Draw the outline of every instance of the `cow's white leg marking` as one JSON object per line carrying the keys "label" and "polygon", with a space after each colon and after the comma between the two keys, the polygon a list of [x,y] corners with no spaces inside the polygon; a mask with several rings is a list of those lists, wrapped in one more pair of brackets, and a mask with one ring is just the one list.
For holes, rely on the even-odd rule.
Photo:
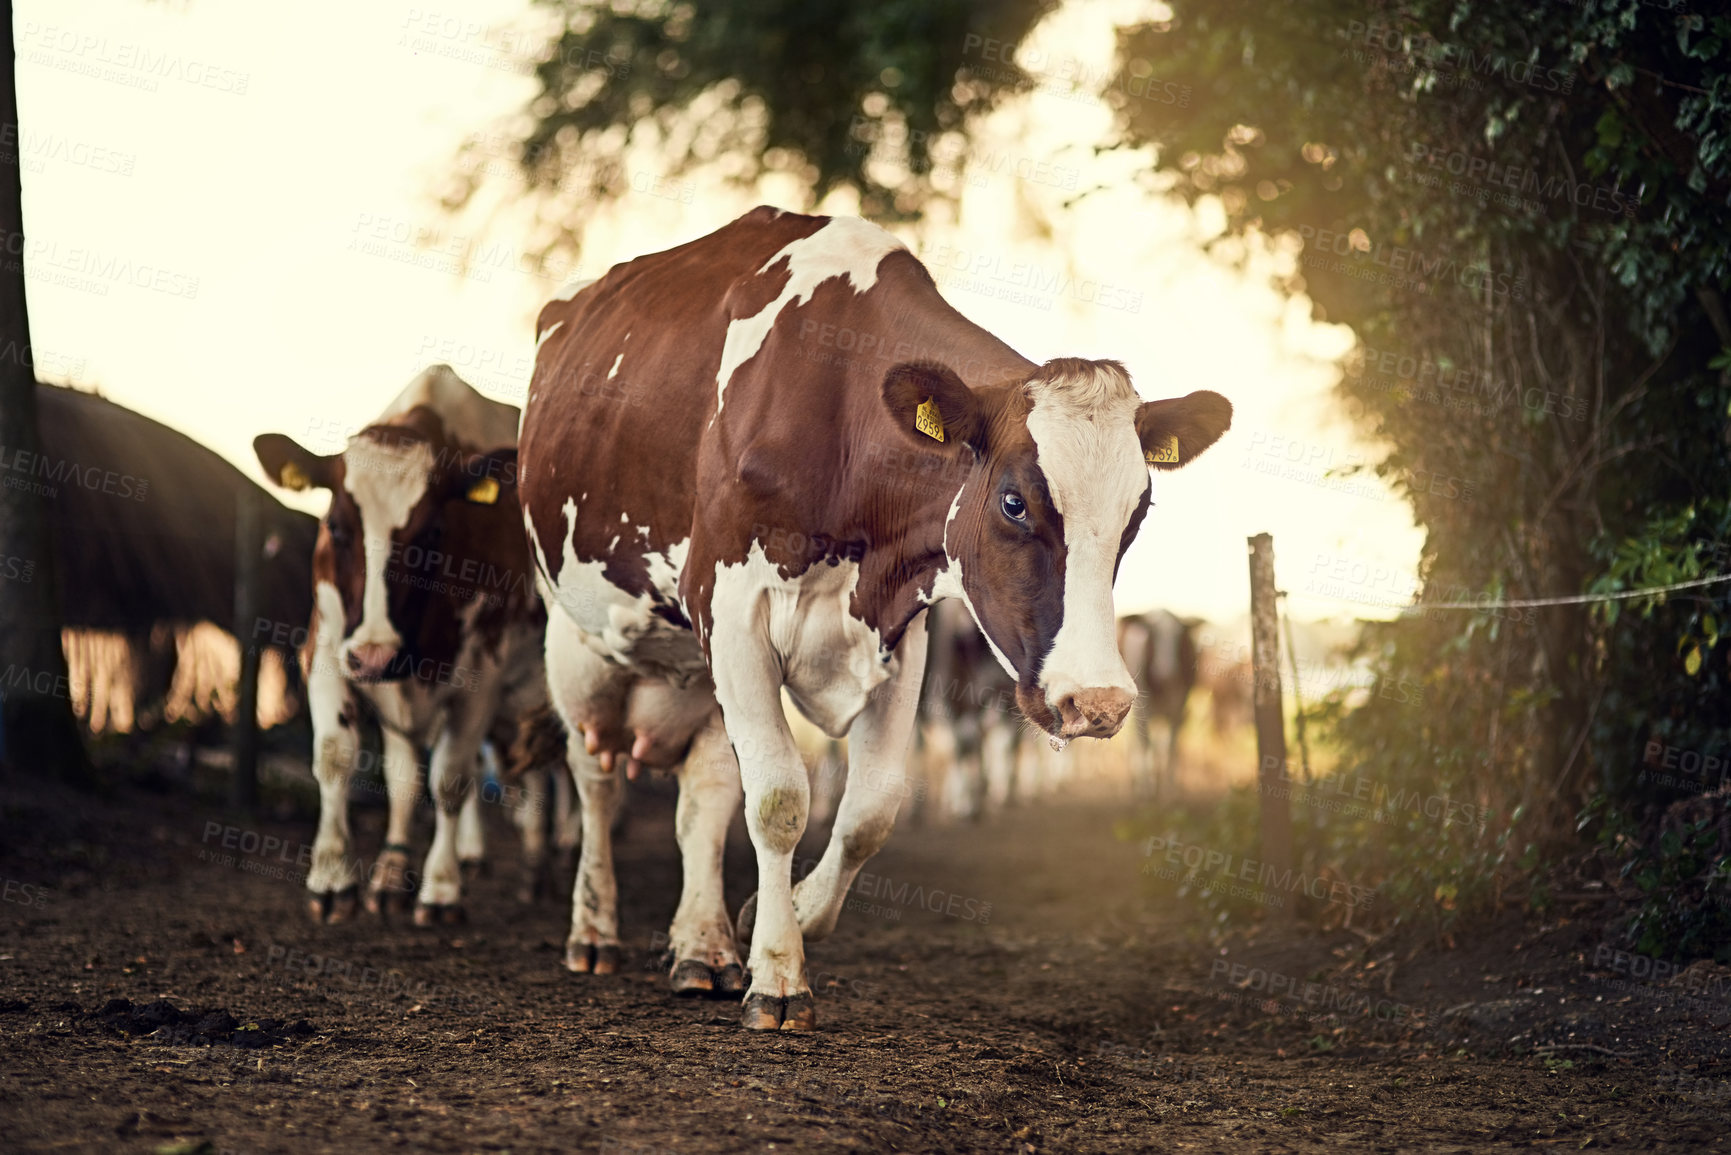
{"label": "cow's white leg marking", "polygon": [[737,994],[744,986],[733,930],[723,896],[723,858],[727,829],[742,797],[739,768],[719,711],[715,711],[697,734],[679,774],[679,794],[676,812],[676,835],[681,852],[684,875],[681,899],[668,934],[673,954],[672,983],[678,993],[698,993],[711,990]]}
{"label": "cow's white leg marking", "polygon": [[833,930],[847,894],[862,866],[880,849],[892,829],[906,790],[906,765],[916,722],[919,694],[925,668],[927,641],[925,616],[911,622],[897,650],[897,667],[853,724],[848,733],[848,782],[828,845],[816,868],[793,889],[794,904],[805,938],[819,940]]}
{"label": "cow's white leg marking", "polygon": [[567,729],[567,762],[580,800],[582,845],[572,896],[572,919],[565,960],[567,968],[578,973],[612,974],[619,966],[617,891],[612,858],[612,822],[624,798],[622,775],[602,770],[597,757],[587,752],[578,722],[580,712],[591,703],[617,693],[617,682],[629,674],[592,650],[580,628],[557,603],[549,604],[545,645],[547,681],[550,699]]}
{"label": "cow's white leg marking", "polygon": [[435,835],[425,862],[415,920],[424,924],[446,917],[456,918],[462,890],[457,831],[459,815],[474,794],[480,748],[492,716],[495,685],[485,684],[459,696],[448,708],[444,726],[429,760],[429,790],[435,806]]}
{"label": "cow's white leg marking", "polygon": [[573,889],[572,923],[567,943],[566,967],[576,973],[613,973],[619,965],[618,951],[617,890],[612,851],[612,823],[625,795],[620,775],[602,770],[597,759],[585,751],[581,735],[573,727],[566,752],[581,806],[582,846]]}
{"label": "cow's white leg marking", "polygon": [[386,721],[382,723],[382,773],[387,788],[388,814],[386,838],[370,877],[367,898],[368,909],[379,914],[385,905],[394,905],[406,910],[414,887],[409,871],[410,840],[414,807],[419,793],[419,767],[417,747],[411,738]]}
{"label": "cow's white leg marking", "polygon": [[806,979],[803,944],[792,898],[792,856],[807,823],[809,796],[807,775],[780,704],[781,664],[770,644],[771,600],[795,601],[795,592],[766,588],[750,561],[737,567],[718,566],[712,601],[711,643],[716,696],[723,710],[726,729],[740,763],[748,829],[758,860],[758,888],[750,952],[751,987],[746,996],[742,1019],[746,1026],[759,1029],[814,1027],[815,1011]]}
{"label": "cow's white leg marking", "polygon": [[[485,859],[485,839],[481,813],[480,789],[470,790],[458,815],[456,833],[456,853],[461,866],[479,865]],[[477,773],[476,782],[480,781]]]}
{"label": "cow's white leg marking", "polygon": [[348,789],[359,746],[350,687],[339,671],[337,655],[343,618],[340,596],[331,584],[319,583],[315,592],[319,607],[318,632],[307,680],[308,701],[313,729],[314,773],[320,788],[320,817],[306,888],[315,895],[311,907],[316,918],[340,917],[328,896],[339,894],[357,886],[358,872],[351,850],[348,816]]}

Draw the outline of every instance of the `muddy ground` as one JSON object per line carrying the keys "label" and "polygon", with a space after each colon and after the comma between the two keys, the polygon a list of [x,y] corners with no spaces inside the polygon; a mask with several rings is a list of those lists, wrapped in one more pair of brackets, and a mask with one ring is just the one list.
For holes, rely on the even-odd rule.
{"label": "muddy ground", "polygon": [[[514,837],[496,806],[490,815],[499,867],[473,887],[467,926],[426,930],[370,919],[326,929],[305,921],[296,849],[313,837],[310,820],[242,821],[183,793],[114,786],[100,799],[29,788],[4,782],[0,883],[0,1148],[11,1151],[603,1151],[620,1155],[712,1151],[1248,1151],[1724,1148],[1731,1133],[1731,1006],[1725,982],[1654,982],[1642,964],[1598,950],[1603,911],[1576,905],[1541,922],[1512,915],[1459,936],[1452,951],[1425,939],[1262,926],[1211,946],[1196,915],[1147,889],[1142,848],[1112,836],[1123,806],[1040,804],[967,827],[898,829],[834,937],[809,949],[821,1027],[812,1035],[742,1033],[735,1003],[676,1000],[650,964],[676,900],[678,877],[667,792],[639,796],[618,845],[627,972],[597,979],[562,971],[565,904],[515,902]],[[748,844],[739,830],[728,854],[731,904],[752,889]],[[383,814],[357,810],[359,845],[376,850]]]}

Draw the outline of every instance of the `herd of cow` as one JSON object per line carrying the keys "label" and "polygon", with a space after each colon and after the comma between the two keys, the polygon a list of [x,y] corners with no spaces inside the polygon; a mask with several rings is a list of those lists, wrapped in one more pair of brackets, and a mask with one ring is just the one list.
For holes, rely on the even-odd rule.
{"label": "herd of cow", "polygon": [[[1170,615],[1116,620],[1114,573],[1150,505],[1151,473],[1185,466],[1227,430],[1232,406],[1212,391],[1143,403],[1118,362],[1064,358],[1036,365],[949,307],[918,260],[892,235],[858,219],[803,216],[761,207],[705,238],[622,264],[548,303],[539,315],[536,365],[523,411],[484,398],[443,365],[427,369],[339,452],[322,456],[277,433],[256,439],[257,458],[276,485],[331,493],[312,553],[313,621],[302,655],[322,809],[308,883],[315,918],[337,921],[404,889],[420,751],[426,750],[436,826],[413,909],[421,924],[460,917],[465,861],[479,855],[475,800],[482,744],[556,753],[577,788],[581,835],[565,966],[602,975],[621,965],[612,835],[627,779],[647,766],[675,771],[683,890],[668,936],[674,992],[742,998],[746,1028],[810,1029],[816,1022],[803,945],[831,931],[858,870],[884,843],[907,791],[906,764],[920,709],[941,710],[959,687],[1008,716],[1011,705],[1052,744],[1115,734],[1127,718],[1178,717],[1197,663],[1191,629]],[[808,823],[811,783],[782,706],[784,692],[807,719],[847,747],[846,783],[822,859],[795,884],[791,857]],[[349,830],[348,799],[366,717],[380,725],[390,808],[385,846],[365,888]],[[734,917],[722,899],[725,831],[742,804],[757,863],[757,892]],[[821,337],[844,328],[856,336],[844,357]]]}

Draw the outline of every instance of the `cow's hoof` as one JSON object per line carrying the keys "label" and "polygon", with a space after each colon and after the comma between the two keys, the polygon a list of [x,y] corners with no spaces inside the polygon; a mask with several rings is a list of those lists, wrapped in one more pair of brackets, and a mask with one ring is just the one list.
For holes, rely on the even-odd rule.
{"label": "cow's hoof", "polygon": [[489,873],[488,865],[485,859],[459,859],[459,866],[460,876],[466,883],[485,876]]}
{"label": "cow's hoof", "polygon": [[333,925],[348,921],[354,917],[359,907],[358,888],[351,886],[340,891],[330,892],[314,892],[308,898],[308,914],[315,923]]}
{"label": "cow's hoof", "polygon": [[677,995],[691,997],[737,998],[743,993],[745,986],[743,969],[737,964],[728,964],[715,969],[696,959],[680,960],[673,968],[670,979],[673,992]]}
{"label": "cow's hoof", "polygon": [[399,845],[387,845],[380,853],[374,865],[365,897],[365,905],[369,913],[379,915],[404,914],[411,909],[416,888],[411,879],[409,865],[409,847]]}
{"label": "cow's hoof", "polygon": [[816,1026],[815,1000],[809,992],[782,998],[760,994],[747,995],[743,1003],[741,1021],[743,1028],[751,1030],[814,1030]]}
{"label": "cow's hoof", "polygon": [[459,925],[466,922],[466,912],[460,904],[442,904],[416,903],[413,915],[414,925],[421,927],[446,926]]}
{"label": "cow's hoof", "polygon": [[621,950],[617,945],[582,943],[568,943],[565,959],[565,967],[573,973],[583,974],[610,975],[618,972],[621,965]]}
{"label": "cow's hoof", "polygon": [[755,921],[757,895],[754,891],[743,904],[736,921],[736,942],[742,954],[749,948]]}
{"label": "cow's hoof", "polygon": [[376,887],[368,887],[365,898],[365,907],[370,914],[386,918],[399,917],[410,913],[415,904],[412,891],[391,889]]}

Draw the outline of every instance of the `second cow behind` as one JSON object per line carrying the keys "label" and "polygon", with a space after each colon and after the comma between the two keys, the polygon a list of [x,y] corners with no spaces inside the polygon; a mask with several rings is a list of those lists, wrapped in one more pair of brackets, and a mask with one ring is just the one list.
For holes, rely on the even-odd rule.
{"label": "second cow behind", "polygon": [[[490,736],[503,751],[521,717],[546,700],[541,651],[545,618],[531,578],[516,490],[517,408],[486,399],[443,364],[424,371],[338,454],[318,455],[283,434],[263,434],[253,444],[266,474],[286,489],[329,489],[330,509],[320,526],[313,560],[314,614],[305,660],[321,811],[307,883],[313,917],[335,922],[353,915],[366,876],[368,907],[377,910],[413,885],[409,844],[420,750],[431,749],[428,780],[436,811],[434,840],[419,876],[415,921],[428,924],[461,917],[462,860],[479,859],[481,848],[476,792],[479,749]],[[381,722],[390,813],[385,846],[369,871],[355,855],[348,820],[348,793],[359,750],[360,699]]]}

